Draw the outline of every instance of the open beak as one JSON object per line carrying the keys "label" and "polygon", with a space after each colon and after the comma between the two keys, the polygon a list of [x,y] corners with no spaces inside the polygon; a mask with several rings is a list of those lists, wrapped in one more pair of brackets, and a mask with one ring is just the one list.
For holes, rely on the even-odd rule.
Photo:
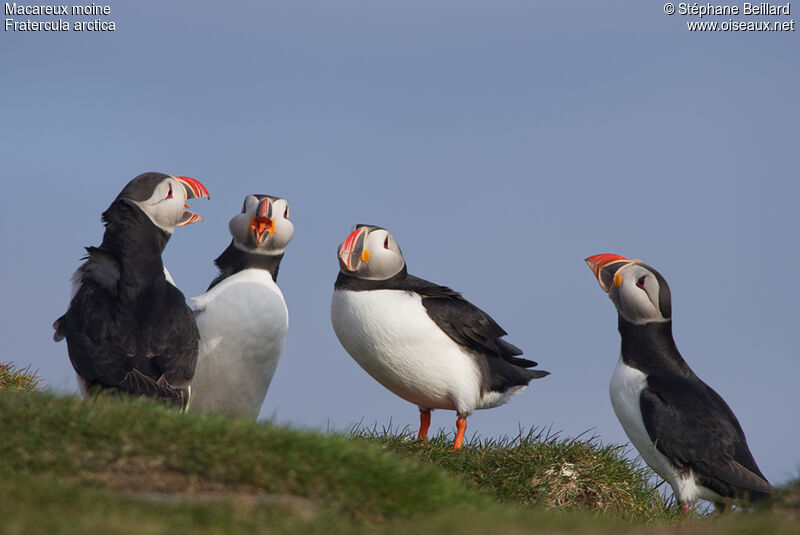
{"label": "open beak", "polygon": [[[210,198],[209,192],[206,188],[200,181],[193,178],[183,176],[174,177],[181,185],[185,191],[186,200],[200,197]],[[184,204],[185,211],[180,222],[176,226],[185,226],[203,220],[202,216],[199,215],[190,211],[188,204]]]}
{"label": "open beak", "polygon": [[630,264],[638,261],[633,260],[614,254],[597,254],[584,259],[592,270],[600,286],[604,292],[609,292],[612,283],[616,283],[616,274],[622,268]]}
{"label": "open beak", "polygon": [[366,227],[359,227],[353,231],[339,247],[338,256],[341,266],[350,271],[355,271],[362,261],[369,261],[369,251],[363,248],[369,231]]}
{"label": "open beak", "polygon": [[272,235],[275,231],[274,221],[272,217],[272,203],[269,198],[265,198],[258,205],[254,216],[251,220],[249,228],[252,233],[256,246],[262,246],[267,237]]}

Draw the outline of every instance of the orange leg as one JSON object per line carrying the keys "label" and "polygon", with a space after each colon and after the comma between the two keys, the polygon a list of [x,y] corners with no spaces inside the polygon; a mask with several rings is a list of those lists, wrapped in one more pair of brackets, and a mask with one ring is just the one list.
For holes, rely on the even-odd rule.
{"label": "orange leg", "polygon": [[454,443],[453,450],[451,451],[455,451],[461,448],[463,444],[464,435],[467,427],[467,422],[465,417],[457,417],[457,432]]}
{"label": "orange leg", "polygon": [[427,437],[428,431],[430,424],[431,418],[430,411],[420,411],[420,426],[417,438],[417,440],[422,440],[427,443]]}
{"label": "orange leg", "polygon": [[686,518],[688,515],[690,511],[690,504],[686,503],[682,503],[680,506],[681,516],[682,518]]}

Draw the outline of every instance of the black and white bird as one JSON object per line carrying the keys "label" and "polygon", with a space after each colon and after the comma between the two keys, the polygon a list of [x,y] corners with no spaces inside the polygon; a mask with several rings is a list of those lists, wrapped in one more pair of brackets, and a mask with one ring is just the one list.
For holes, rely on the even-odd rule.
{"label": "black and white bird", "polygon": [[151,172],[139,175],[128,183],[102,216],[105,232],[100,247],[87,247],[88,256],[72,277],[73,289],[69,310],[54,323],[56,341],[66,338],[69,355],[83,392],[96,388],[113,390],[152,398],[184,407],[188,399],[188,390],[195,370],[198,348],[198,332],[194,319],[181,291],[168,281],[161,255],[175,228],[202,220],[200,216],[188,210],[187,199],[208,196],[208,191],[200,181],[187,177],[175,177],[160,173]]}
{"label": "black and white bird", "polygon": [[639,261],[612,254],[598,254],[585,259],[602,287],[616,306],[621,337],[621,354],[610,383],[610,395],[613,408],[627,435],[646,463],[670,484],[684,514],[697,499],[714,502],[720,512],[735,500],[755,501],[768,495],[773,489],[759,469],[749,449],[741,426],[726,402],[710,387],[697,377],[679,353],[672,335],[671,294],[666,281],[655,269]]}
{"label": "black and white bird", "polygon": [[334,330],[342,345],[363,369],[390,391],[420,408],[419,439],[427,440],[431,409],[448,409],[457,411],[457,431],[453,451],[462,447],[467,418],[473,411],[502,405],[526,388],[531,380],[546,376],[548,372],[529,369],[538,363],[519,357],[521,350],[502,339],[507,333],[488,315],[451,289],[408,274],[404,258],[393,236],[384,228],[359,224],[338,248],[340,271],[335,284],[331,308],[331,317]]}
{"label": "black and white bird", "polygon": [[266,195],[248,195],[244,200],[242,211],[230,220],[231,243],[214,262],[221,272],[212,282],[207,292],[195,298],[195,316],[201,338],[200,352],[192,389],[191,410],[221,413],[256,418],[264,400],[284,346],[288,325],[288,311],[281,291],[276,284],[279,267],[286,247],[293,237],[294,227],[290,220],[289,203],[284,199]]}

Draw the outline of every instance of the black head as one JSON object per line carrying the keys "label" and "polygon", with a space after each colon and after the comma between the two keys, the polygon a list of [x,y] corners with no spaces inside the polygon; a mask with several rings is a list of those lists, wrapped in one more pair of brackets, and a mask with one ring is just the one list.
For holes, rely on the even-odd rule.
{"label": "black head", "polygon": [[137,176],[126,185],[114,201],[127,201],[139,207],[156,226],[171,235],[176,226],[184,226],[202,220],[202,217],[188,210],[186,200],[197,197],[209,197],[208,191],[200,181],[189,177],[175,177],[161,173],[149,172]]}

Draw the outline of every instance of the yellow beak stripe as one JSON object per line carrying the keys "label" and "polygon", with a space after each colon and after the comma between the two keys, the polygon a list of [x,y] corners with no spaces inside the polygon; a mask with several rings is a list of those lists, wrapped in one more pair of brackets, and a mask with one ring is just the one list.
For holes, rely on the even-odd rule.
{"label": "yellow beak stripe", "polygon": [[641,262],[639,259],[635,259],[620,267],[616,272],[613,278],[613,281],[616,287],[620,287],[622,283],[622,273],[624,270]]}
{"label": "yellow beak stripe", "polygon": [[361,255],[361,259],[363,262],[367,262],[369,260],[370,256],[369,250],[365,249],[364,249]]}

